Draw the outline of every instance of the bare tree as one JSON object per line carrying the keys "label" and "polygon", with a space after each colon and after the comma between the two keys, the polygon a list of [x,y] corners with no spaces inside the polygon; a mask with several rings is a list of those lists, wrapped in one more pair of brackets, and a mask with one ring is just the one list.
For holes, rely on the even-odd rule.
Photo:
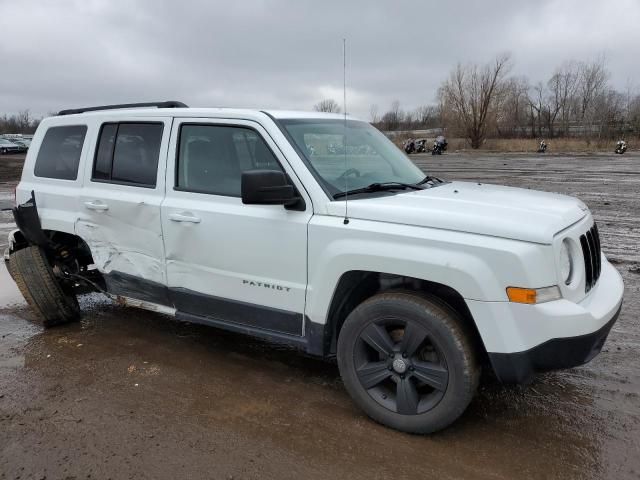
{"label": "bare tree", "polygon": [[608,89],[596,98],[594,108],[597,112],[598,136],[602,138],[603,136],[608,137],[621,134],[624,132],[626,120],[626,100],[625,95],[612,89]]}
{"label": "bare tree", "polygon": [[566,62],[557,69],[547,84],[552,98],[553,109],[555,112],[553,122],[555,122],[557,115],[560,114],[560,129],[562,135],[567,135],[569,130],[569,121],[578,85],[579,75],[579,66],[574,62]]}
{"label": "bare tree", "polygon": [[29,109],[24,110],[19,112],[17,116],[17,120],[18,128],[20,132],[26,132],[30,127],[32,122]]}
{"label": "bare tree", "polygon": [[608,73],[605,66],[604,57],[601,57],[590,63],[585,63],[581,64],[580,69],[579,87],[578,89],[580,97],[581,117],[584,120],[598,95],[605,90],[608,78]]}
{"label": "bare tree", "polygon": [[400,104],[399,100],[394,100],[392,103],[391,107],[390,112],[394,120],[398,125],[402,120],[403,115],[400,108]]}
{"label": "bare tree", "polygon": [[631,130],[637,132],[635,133],[640,134],[640,95],[636,94],[629,102],[628,112],[627,117],[627,121]]}
{"label": "bare tree", "polygon": [[415,111],[413,115],[420,128],[428,127],[436,123],[436,119],[438,114],[436,107],[432,105],[424,105],[418,107]]}
{"label": "bare tree", "polygon": [[561,84],[561,78],[556,74],[554,74],[547,83],[547,108],[546,123],[550,138],[553,137],[555,133],[554,129],[557,117],[562,107]]}
{"label": "bare tree", "polygon": [[313,109],[319,112],[334,113],[338,113],[341,111],[340,107],[336,101],[332,99],[324,99],[314,105]]}
{"label": "bare tree", "polygon": [[400,108],[400,102],[396,100],[392,102],[391,109],[383,114],[381,120],[381,126],[383,130],[390,131],[394,131],[399,129],[402,125],[404,118],[404,114]]}
{"label": "bare tree", "polygon": [[509,68],[511,58],[507,55],[497,56],[494,61],[482,67],[470,64],[465,66],[459,64],[451,74],[449,79],[445,81],[440,90],[445,102],[452,112],[455,118],[462,127],[466,136],[469,140],[472,148],[479,148],[486,136],[488,119],[491,114],[495,114],[494,108],[498,97],[502,95],[503,79]]}
{"label": "bare tree", "polygon": [[409,128],[414,128],[416,123],[417,123],[417,120],[415,112],[408,111],[408,112],[402,114],[402,115],[401,119],[399,123]]}
{"label": "bare tree", "polygon": [[377,104],[371,104],[370,109],[370,122],[373,124],[378,123],[379,119],[378,106]]}
{"label": "bare tree", "polygon": [[531,88],[528,95],[528,99],[530,106],[530,111],[531,131],[532,137],[535,137],[537,131],[537,136],[541,137],[545,135],[545,128],[546,130],[546,134],[552,136],[552,129],[550,125],[551,112],[551,108],[547,101],[548,98],[546,92],[545,87],[542,82],[539,82]]}
{"label": "bare tree", "polygon": [[504,94],[501,98],[501,103],[496,109],[496,127],[498,135],[503,136],[514,136],[519,134],[521,126],[527,123],[529,116],[529,98],[528,94],[530,89],[529,80],[525,77],[515,77],[506,80],[503,88]]}

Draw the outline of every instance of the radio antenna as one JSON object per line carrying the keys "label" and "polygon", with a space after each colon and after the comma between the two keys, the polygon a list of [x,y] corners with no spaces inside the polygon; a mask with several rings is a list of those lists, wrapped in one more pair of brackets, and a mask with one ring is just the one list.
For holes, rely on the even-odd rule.
{"label": "radio antenna", "polygon": [[348,175],[345,174],[348,170],[347,155],[347,112],[346,79],[346,38],[343,38],[343,102],[344,124],[344,137],[343,142],[344,164],[345,172],[344,176],[345,182],[345,216],[343,222],[346,226],[349,222],[348,211]]}

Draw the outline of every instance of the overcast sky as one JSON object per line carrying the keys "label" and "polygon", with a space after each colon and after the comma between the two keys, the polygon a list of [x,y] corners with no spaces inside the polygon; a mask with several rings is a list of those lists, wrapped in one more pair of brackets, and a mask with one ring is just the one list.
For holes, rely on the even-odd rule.
{"label": "overcast sky", "polygon": [[547,79],[557,65],[567,59],[586,60],[605,54],[613,86],[620,89],[640,86],[640,0],[515,0],[419,1],[276,0],[272,1],[160,0],[0,0],[0,114],[29,109],[37,116],[59,109],[97,104],[176,99],[193,106],[234,106],[309,110],[318,101],[329,96],[342,103],[342,37],[347,37],[348,111],[368,120],[370,104],[376,103],[382,112],[397,98],[405,110],[434,101],[438,86],[457,62],[486,62],[499,53],[510,52],[513,60],[512,74],[526,75],[534,82]]}

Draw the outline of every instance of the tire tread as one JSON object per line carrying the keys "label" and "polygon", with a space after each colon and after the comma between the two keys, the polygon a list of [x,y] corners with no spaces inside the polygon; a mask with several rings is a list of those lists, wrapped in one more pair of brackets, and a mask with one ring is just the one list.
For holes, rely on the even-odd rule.
{"label": "tire tread", "polygon": [[49,327],[78,320],[80,316],[77,300],[74,295],[65,292],[55,277],[52,269],[42,249],[36,246],[29,246],[11,254],[9,262],[10,273],[28,304],[32,307],[38,318],[45,327]]}

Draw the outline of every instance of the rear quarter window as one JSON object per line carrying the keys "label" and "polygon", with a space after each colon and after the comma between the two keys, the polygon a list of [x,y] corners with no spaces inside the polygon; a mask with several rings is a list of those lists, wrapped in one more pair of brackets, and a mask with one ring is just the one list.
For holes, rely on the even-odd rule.
{"label": "rear quarter window", "polygon": [[76,126],[68,126],[50,127],[46,132],[37,155],[34,170],[34,176],[41,177],[68,180],[76,180],[78,172],[79,162],[87,130],[87,126],[82,125]]}

